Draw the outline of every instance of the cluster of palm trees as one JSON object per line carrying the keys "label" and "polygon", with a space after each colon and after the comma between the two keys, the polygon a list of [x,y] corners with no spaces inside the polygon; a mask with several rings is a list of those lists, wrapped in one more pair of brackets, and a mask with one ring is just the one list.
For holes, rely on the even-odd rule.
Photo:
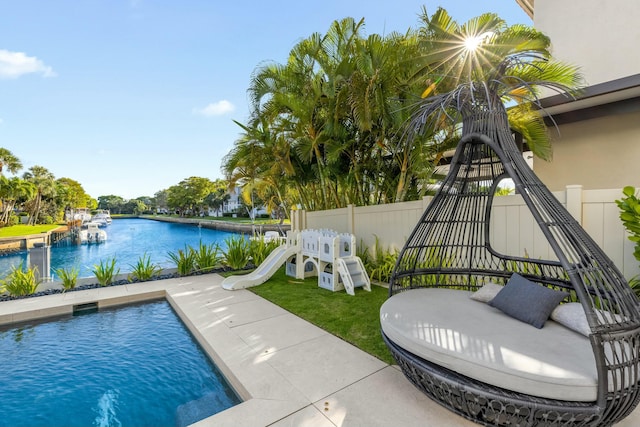
{"label": "cluster of palm trees", "polygon": [[497,100],[509,106],[510,125],[523,136],[530,149],[539,157],[549,160],[551,153],[548,131],[535,108],[540,83],[567,92],[580,86],[580,76],[576,68],[553,61],[549,52],[550,40],[543,34],[525,25],[509,26],[495,14],[484,14],[458,25],[442,7],[431,16],[422,8],[420,28],[403,33],[363,36],[364,22],[349,18],[334,22],[325,34],[314,34],[295,45],[285,64],[273,63],[259,66],[252,77],[248,91],[252,103],[250,117],[246,123],[235,122],[243,129],[241,135],[223,161],[223,170],[229,182],[242,184],[244,190],[255,194],[271,208],[299,206],[311,210],[405,201],[420,198],[432,188],[435,167],[445,151],[455,146],[460,133],[460,120],[444,105],[435,120],[422,120],[420,111],[427,99],[448,94],[455,102],[456,87],[484,85],[496,92]]}
{"label": "cluster of palm trees", "polygon": [[5,177],[4,172],[15,174],[22,169],[22,162],[9,150],[5,148],[0,148],[0,227],[17,223],[16,208],[20,207],[22,211],[28,214],[27,224],[32,225],[39,223],[52,223],[62,220],[65,208],[69,206],[89,206],[91,199],[78,182],[68,178],[57,179],[49,170],[42,166],[32,166],[20,176]]}

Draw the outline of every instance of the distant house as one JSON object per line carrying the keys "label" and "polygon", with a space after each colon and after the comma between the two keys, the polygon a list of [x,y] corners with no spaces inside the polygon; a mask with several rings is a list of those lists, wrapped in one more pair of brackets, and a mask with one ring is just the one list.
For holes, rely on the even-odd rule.
{"label": "distant house", "polygon": [[621,188],[627,185],[640,186],[640,175],[637,171],[640,164],[640,56],[637,51],[640,40],[640,27],[636,22],[640,14],[640,2],[636,0],[603,1],[599,0],[515,0],[533,20],[534,27],[551,37],[553,57],[580,67],[588,86],[578,99],[570,99],[561,95],[553,95],[542,99],[544,114],[554,119],[546,119],[552,136],[554,153],[552,162],[534,159],[534,171],[551,190],[564,189],[567,185],[580,184],[586,189],[604,189]]}
{"label": "distant house", "polygon": [[[209,215],[213,216],[217,215],[221,215],[225,213],[232,213],[230,214],[238,213],[247,214],[245,205],[242,201],[242,196],[241,194],[242,190],[242,186],[235,186],[233,190],[228,192],[229,198],[224,202],[221,210],[216,213],[210,208]],[[262,215],[267,213],[266,209],[261,206],[257,206],[253,208],[253,215]]]}
{"label": "distant house", "polygon": [[224,202],[222,209],[222,213],[233,213],[238,211],[242,207],[241,190],[240,186],[236,186],[232,191],[229,191],[229,199]]}

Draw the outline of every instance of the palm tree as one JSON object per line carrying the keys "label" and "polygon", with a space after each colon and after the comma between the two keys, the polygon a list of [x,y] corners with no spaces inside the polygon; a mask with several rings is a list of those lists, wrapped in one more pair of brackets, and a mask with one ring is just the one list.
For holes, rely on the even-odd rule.
{"label": "palm tree", "polygon": [[23,168],[21,161],[15,156],[9,150],[5,148],[0,148],[0,175],[2,175],[5,169],[11,173],[15,173]]}
{"label": "palm tree", "polygon": [[54,175],[44,167],[40,166],[33,166],[28,171],[23,174],[23,179],[30,182],[35,186],[36,190],[34,198],[28,202],[31,206],[30,213],[29,225],[35,225],[42,207],[43,198],[47,197],[54,196],[56,188]]}
{"label": "palm tree", "polygon": [[[251,169],[258,174],[251,178],[255,188],[271,186],[270,192],[280,199],[287,192],[272,185],[285,183],[296,188],[297,199],[291,202],[313,209],[340,207],[350,203],[361,205],[401,199],[407,195],[406,184],[416,176],[414,172],[425,169],[426,162],[408,164],[411,157],[397,152],[400,125],[407,119],[406,102],[411,91],[410,70],[405,64],[409,46],[416,46],[416,39],[411,35],[392,34],[385,38],[375,35],[366,39],[361,36],[363,22],[348,18],[333,23],[325,35],[315,34],[297,44],[292,50],[287,63],[283,65],[272,64],[259,68],[254,74],[249,91],[253,104],[253,114],[249,125],[241,125],[245,132],[228,158],[228,166],[248,165],[247,156],[264,156],[257,146],[277,155],[266,158],[267,164]],[[227,167],[228,176],[232,168]]]}
{"label": "palm tree", "polygon": [[32,183],[18,177],[7,178],[3,176],[0,176],[0,198],[2,207],[2,211],[0,215],[0,223],[5,224],[10,224],[10,218],[15,206],[19,201],[30,200],[36,195],[36,187]]}
{"label": "palm tree", "polygon": [[425,54],[416,60],[422,65],[415,78],[430,77],[422,100],[418,101],[408,128],[409,137],[422,133],[431,126],[442,126],[445,122],[454,127],[463,118],[476,113],[481,109],[492,111],[503,110],[505,105],[512,105],[507,114],[511,128],[521,133],[535,155],[547,160],[551,157],[551,148],[545,124],[536,108],[543,87],[570,96],[581,88],[582,78],[576,67],[553,60],[550,53],[550,40],[542,33],[532,28],[522,25],[509,26],[495,14],[485,14],[475,17],[460,26],[440,7],[430,18],[423,7],[421,36]]}
{"label": "palm tree", "polygon": [[[251,117],[247,124],[238,124],[244,131],[223,163],[229,182],[243,182],[263,199],[286,205],[301,204],[307,209],[328,209],[352,204],[361,205],[418,199],[427,192],[433,179],[434,164],[445,150],[454,147],[460,133],[459,118],[452,103],[466,100],[464,92],[477,102],[482,99],[481,88],[495,94],[490,105],[509,101],[513,104],[508,113],[511,127],[521,133],[536,155],[548,159],[551,153],[546,127],[530,104],[537,99],[539,83],[561,90],[577,87],[578,76],[574,68],[549,60],[549,39],[539,32],[523,25],[509,27],[497,15],[485,14],[459,26],[442,8],[430,18],[423,10],[423,28],[400,34],[362,36],[363,22],[348,18],[332,23],[326,34],[315,33],[294,46],[286,63],[261,65],[254,73],[248,91],[252,104]],[[427,106],[436,98],[420,99],[419,94],[440,97],[446,103],[429,111]]]}

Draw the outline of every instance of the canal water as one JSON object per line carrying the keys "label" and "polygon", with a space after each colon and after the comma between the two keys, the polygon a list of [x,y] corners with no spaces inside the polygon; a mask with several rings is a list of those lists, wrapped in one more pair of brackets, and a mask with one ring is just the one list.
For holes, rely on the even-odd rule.
{"label": "canal water", "polygon": [[[60,268],[79,268],[79,278],[95,276],[91,271],[102,261],[109,261],[115,257],[116,261],[116,268],[120,268],[120,273],[126,273],[132,271],[132,267],[146,253],[153,263],[165,268],[175,268],[175,263],[167,256],[171,252],[175,252],[188,246],[197,248],[201,242],[207,245],[214,243],[219,244],[222,250],[226,249],[225,240],[236,233],[204,228],[196,225],[170,223],[151,220],[133,218],[131,219],[114,219],[112,224],[104,228],[107,233],[107,241],[99,244],[89,244],[77,245],[71,244],[51,247],[51,276],[56,279],[55,271]],[[12,266],[18,266],[22,262],[26,267],[29,263],[27,250],[9,255],[0,256],[0,279],[6,277],[11,270]]]}

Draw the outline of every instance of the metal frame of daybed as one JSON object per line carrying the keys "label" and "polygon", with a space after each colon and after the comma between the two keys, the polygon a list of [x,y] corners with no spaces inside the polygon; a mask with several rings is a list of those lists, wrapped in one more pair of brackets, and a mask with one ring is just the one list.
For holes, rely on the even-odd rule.
{"label": "metal frame of daybed", "polygon": [[[463,111],[463,135],[459,143],[448,174],[401,251],[390,281],[389,295],[424,287],[441,287],[474,291],[490,280],[505,283],[514,272],[536,283],[569,292],[572,300],[581,302],[591,329],[590,341],[594,354],[598,379],[597,400],[593,402],[558,401],[517,393],[474,380],[420,358],[383,336],[394,357],[405,375],[413,384],[437,402],[466,418],[482,425],[535,426],[609,426],[628,416],[640,400],[640,312],[638,299],[619,270],[532,171],[523,158],[509,127],[505,108],[497,102],[492,108]],[[529,258],[525,254],[509,255],[499,253],[490,243],[490,226],[493,200],[498,184],[505,178],[511,178],[557,258],[549,260]],[[597,309],[607,310],[617,316],[597,316]]]}

